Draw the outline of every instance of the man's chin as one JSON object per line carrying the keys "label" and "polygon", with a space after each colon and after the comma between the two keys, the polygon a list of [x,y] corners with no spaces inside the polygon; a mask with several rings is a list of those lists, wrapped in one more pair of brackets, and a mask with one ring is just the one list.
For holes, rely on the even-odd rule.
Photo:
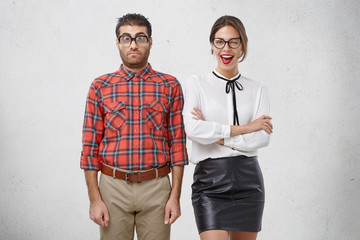
{"label": "man's chin", "polygon": [[143,63],[145,62],[123,62],[124,66],[130,69],[135,69],[133,70],[141,69],[145,68],[147,66],[147,62]]}

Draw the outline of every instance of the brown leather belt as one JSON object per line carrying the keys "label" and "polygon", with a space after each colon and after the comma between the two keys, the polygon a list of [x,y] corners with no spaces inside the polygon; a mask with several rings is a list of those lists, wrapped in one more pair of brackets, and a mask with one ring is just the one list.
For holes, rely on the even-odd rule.
{"label": "brown leather belt", "polygon": [[138,183],[156,178],[162,177],[168,175],[170,172],[170,167],[169,165],[165,165],[157,168],[149,169],[151,170],[140,171],[126,172],[120,171],[116,168],[110,167],[104,164],[101,164],[101,172],[106,175],[110,176],[117,179],[121,179],[126,181],[129,182],[136,182]]}

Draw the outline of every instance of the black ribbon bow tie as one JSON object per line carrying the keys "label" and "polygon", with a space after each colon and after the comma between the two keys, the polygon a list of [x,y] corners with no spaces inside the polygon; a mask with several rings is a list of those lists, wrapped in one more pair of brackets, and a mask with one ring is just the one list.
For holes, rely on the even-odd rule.
{"label": "black ribbon bow tie", "polygon": [[237,109],[236,103],[235,86],[238,90],[242,91],[243,90],[243,86],[237,81],[241,76],[241,74],[237,77],[235,79],[229,80],[218,75],[213,71],[212,73],[217,77],[223,80],[227,81],[225,90],[227,94],[231,91],[230,90],[232,91],[233,109],[234,113],[233,122],[234,125],[239,125],[239,121]]}

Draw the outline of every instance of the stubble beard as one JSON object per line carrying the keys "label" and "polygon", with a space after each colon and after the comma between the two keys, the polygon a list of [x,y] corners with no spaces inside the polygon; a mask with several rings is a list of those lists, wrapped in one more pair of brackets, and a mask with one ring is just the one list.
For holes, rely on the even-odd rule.
{"label": "stubble beard", "polygon": [[147,66],[149,54],[150,54],[150,47],[143,52],[143,53],[142,57],[139,59],[132,59],[128,60],[129,58],[125,53],[120,50],[119,49],[121,59],[122,59],[123,64],[126,68],[134,70],[141,70],[145,68]]}

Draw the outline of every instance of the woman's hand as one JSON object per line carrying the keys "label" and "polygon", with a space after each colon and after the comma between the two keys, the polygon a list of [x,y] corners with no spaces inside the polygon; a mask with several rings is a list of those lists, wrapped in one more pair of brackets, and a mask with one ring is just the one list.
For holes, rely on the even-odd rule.
{"label": "woman's hand", "polygon": [[194,107],[193,106],[193,110],[195,110],[190,113],[195,116],[193,118],[196,120],[203,120],[203,121],[205,120],[200,110],[198,109],[200,108]]}
{"label": "woman's hand", "polygon": [[215,143],[220,145],[224,145],[224,139],[221,139],[216,142]]}
{"label": "woman's hand", "polygon": [[248,124],[247,126],[250,132],[256,132],[254,131],[264,130],[269,134],[271,134],[273,129],[273,126],[270,121],[272,119],[270,116],[266,116],[264,115],[262,116]]}

